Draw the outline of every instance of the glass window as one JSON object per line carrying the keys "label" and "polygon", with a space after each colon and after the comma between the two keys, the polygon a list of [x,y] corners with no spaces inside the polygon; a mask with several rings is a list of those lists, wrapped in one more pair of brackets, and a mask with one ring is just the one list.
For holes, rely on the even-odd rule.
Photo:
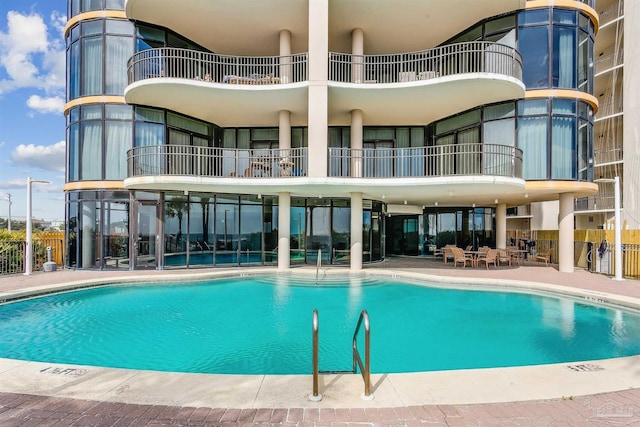
{"label": "glass window", "polygon": [[82,12],[97,10],[101,10],[102,8],[102,0],[82,0]]}
{"label": "glass window", "polygon": [[165,129],[164,125],[158,124],[137,122],[135,125],[135,139],[134,144],[136,147],[162,145],[165,143]]}
{"label": "glass window", "polygon": [[573,99],[563,99],[557,98],[553,99],[552,108],[552,112],[555,116],[555,114],[565,114],[576,115],[576,101]]}
{"label": "glass window", "polygon": [[170,126],[186,130],[197,133],[203,135],[211,135],[211,126],[206,123],[202,122],[182,116],[171,113],[167,113],[167,124]]}
{"label": "glass window", "polygon": [[103,20],[92,20],[90,21],[86,21],[81,23],[81,30],[82,36],[95,35],[102,34],[103,30]]}
{"label": "glass window", "polygon": [[490,120],[511,117],[515,116],[515,103],[511,102],[490,106],[485,107],[484,112],[484,120]]}
{"label": "glass window", "polygon": [[85,180],[98,180],[102,179],[101,173],[102,169],[102,122],[84,122],[81,127],[81,135],[82,139],[81,150],[81,164],[80,179]]}
{"label": "glass window", "polygon": [[523,80],[527,89],[541,88],[548,87],[549,75],[549,41],[548,28],[546,27],[527,27],[519,29],[519,43],[518,47],[523,59]]}
{"label": "glass window", "polygon": [[125,0],[106,0],[105,7],[106,9],[111,10],[124,10],[125,2]]}
{"label": "glass window", "polygon": [[128,83],[127,68],[127,62],[133,53],[132,37],[106,36],[106,56],[105,60],[109,67],[109,71],[106,75],[105,93],[113,95],[122,95]]}
{"label": "glass window", "polygon": [[527,10],[522,12],[518,14],[518,25],[522,26],[534,24],[543,24],[549,22],[549,9],[536,9],[532,10]]}
{"label": "glass window", "polygon": [[125,121],[107,121],[105,125],[106,126],[105,139],[105,179],[124,180],[127,176],[127,161],[126,152],[131,148],[132,140],[132,126],[131,122]]}
{"label": "glass window", "polygon": [[577,22],[576,11],[553,8],[553,24],[566,24],[575,26]]}
{"label": "glass window", "polygon": [[129,255],[129,204],[125,202],[104,202],[104,219],[103,246],[104,268],[112,268],[129,269],[128,262],[120,262],[122,259],[128,261]]}
{"label": "glass window", "polygon": [[72,100],[80,96],[80,42],[74,42],[71,46],[68,65],[69,69],[68,94],[69,100]]}
{"label": "glass window", "polygon": [[553,87],[566,88],[571,89],[576,87],[576,32],[575,28],[557,27],[553,29],[553,48],[552,83]]}
{"label": "glass window", "polygon": [[78,178],[79,144],[79,127],[77,123],[71,125],[69,129],[67,137],[68,145],[68,156],[67,167],[68,181],[77,181],[79,177]]}
{"label": "glass window", "polygon": [[500,33],[508,31],[515,28],[515,15],[510,15],[504,17],[489,21],[485,25],[485,35],[496,33]]}
{"label": "glass window", "polygon": [[70,18],[80,13],[80,0],[70,0],[68,4],[69,9],[68,10],[68,18]]}
{"label": "glass window", "polygon": [[548,99],[532,99],[530,100],[525,100],[518,102],[518,115],[531,115],[548,114]]}
{"label": "glass window", "polygon": [[81,120],[102,119],[102,105],[98,104],[94,104],[92,105],[86,105],[81,107]]}
{"label": "glass window", "polygon": [[552,120],[552,151],[551,155],[552,171],[551,179],[576,179],[575,166],[575,155],[574,148],[576,145],[576,122],[574,117],[554,117]]}
{"label": "glass window", "polygon": [[106,19],[106,33],[111,34],[120,34],[125,35],[132,36],[133,34],[134,27],[132,23],[128,21],[120,19]]}
{"label": "glass window", "polygon": [[132,106],[128,105],[106,104],[105,107],[105,118],[107,119],[132,120]]}
{"label": "glass window", "polygon": [[518,146],[523,152],[523,178],[527,180],[534,180],[547,179],[548,143],[547,144],[548,126],[548,117],[521,117],[518,122]]}
{"label": "glass window", "polygon": [[102,40],[101,36],[100,37],[86,38],[82,39],[82,52],[81,65],[83,82],[82,89],[82,96],[102,94],[103,70],[103,63]]}
{"label": "glass window", "polygon": [[164,123],[164,112],[161,110],[157,110],[139,107],[135,107],[135,119],[141,121],[145,121],[155,123]]}

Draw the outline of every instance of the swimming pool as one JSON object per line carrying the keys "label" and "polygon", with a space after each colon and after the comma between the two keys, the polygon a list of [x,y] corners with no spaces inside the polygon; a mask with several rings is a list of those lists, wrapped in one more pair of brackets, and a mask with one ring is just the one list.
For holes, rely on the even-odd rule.
{"label": "swimming pool", "polygon": [[214,280],[177,284],[110,286],[47,296],[0,306],[0,357],[27,360],[163,371],[244,374],[309,374],[311,370],[311,321],[313,309],[318,309],[320,321],[320,370],[345,370],[351,368],[351,336],[361,310],[367,308],[371,321],[371,345],[372,371],[376,373],[407,372],[542,364],[600,359],[640,354],[640,315],[636,312],[588,304],[569,298],[505,292],[454,289],[419,285],[380,278],[350,277],[350,281],[324,280],[319,287],[310,279],[285,276],[266,276]]}

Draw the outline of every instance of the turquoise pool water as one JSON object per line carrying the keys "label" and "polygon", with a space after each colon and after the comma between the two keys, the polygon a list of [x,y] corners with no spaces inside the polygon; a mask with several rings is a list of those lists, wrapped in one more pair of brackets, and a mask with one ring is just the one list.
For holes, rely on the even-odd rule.
{"label": "turquoise pool water", "polygon": [[311,349],[312,309],[318,309],[320,324],[320,370],[351,369],[351,337],[361,309],[367,309],[371,322],[372,370],[377,373],[404,372],[542,364],[600,359],[640,354],[640,315],[634,312],[584,304],[576,300],[515,293],[448,289],[366,278],[340,284],[333,278],[318,286],[307,279],[280,277],[250,277],[190,283],[103,287],[49,296],[0,306],[0,357],[38,361],[168,371],[244,374],[307,374],[311,372]]}

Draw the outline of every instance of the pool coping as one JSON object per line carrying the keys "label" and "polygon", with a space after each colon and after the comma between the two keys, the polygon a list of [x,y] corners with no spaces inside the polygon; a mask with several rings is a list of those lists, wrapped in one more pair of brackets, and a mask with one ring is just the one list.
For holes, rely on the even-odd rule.
{"label": "pool coping", "polygon": [[[418,405],[491,403],[563,398],[640,388],[640,356],[533,366],[442,371],[400,374],[372,374],[374,399],[370,401],[361,400],[363,385],[360,375],[348,374],[321,375],[320,390],[324,400],[312,403],[308,398],[311,388],[311,375],[240,375],[194,374],[133,370],[0,359],[0,392],[32,394],[68,398],[78,398],[116,402],[186,406],[253,408],[292,406],[307,408],[323,408],[390,407]],[[353,272],[344,269],[324,270],[322,275],[356,275],[433,281],[444,287],[464,287],[568,296],[587,302],[636,310],[640,309],[640,299],[611,293],[579,289],[553,284],[517,280],[440,276],[431,274],[390,269]],[[313,267],[282,271],[272,268],[256,268],[242,271],[234,270],[143,276],[136,275],[87,279],[52,285],[45,285],[0,292],[0,301],[84,288],[102,284],[165,282],[180,280],[232,277],[271,274],[312,276],[319,272]]]}

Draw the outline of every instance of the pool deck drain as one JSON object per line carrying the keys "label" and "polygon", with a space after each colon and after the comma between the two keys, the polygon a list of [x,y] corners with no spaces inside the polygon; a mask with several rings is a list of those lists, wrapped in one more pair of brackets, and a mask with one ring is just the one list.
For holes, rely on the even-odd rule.
{"label": "pool deck drain", "polygon": [[[632,425],[640,422],[640,356],[626,358],[526,367],[380,375],[372,376],[375,399],[368,402],[361,400],[362,380],[356,375],[327,375],[322,377],[321,388],[324,398],[320,403],[311,402],[306,398],[311,390],[311,376],[250,376],[183,374],[111,369],[0,359],[0,425],[268,425],[474,425],[495,424],[518,425],[558,425],[613,424]],[[461,283],[474,277],[488,283],[528,279],[572,289],[592,300],[621,301],[626,305],[637,307],[640,300],[640,281],[616,282],[607,277],[582,271],[560,273],[552,267],[536,266],[507,267],[488,270],[454,268],[432,260],[405,258],[395,258],[386,262],[365,267],[365,273],[406,275],[423,274],[445,276]],[[140,279],[208,273],[213,270],[122,272],[65,271],[0,278],[0,299],[19,290],[50,289],[53,285],[99,279],[108,280],[129,277]],[[236,274],[240,269],[227,269]],[[347,269],[335,269],[346,274]]]}

